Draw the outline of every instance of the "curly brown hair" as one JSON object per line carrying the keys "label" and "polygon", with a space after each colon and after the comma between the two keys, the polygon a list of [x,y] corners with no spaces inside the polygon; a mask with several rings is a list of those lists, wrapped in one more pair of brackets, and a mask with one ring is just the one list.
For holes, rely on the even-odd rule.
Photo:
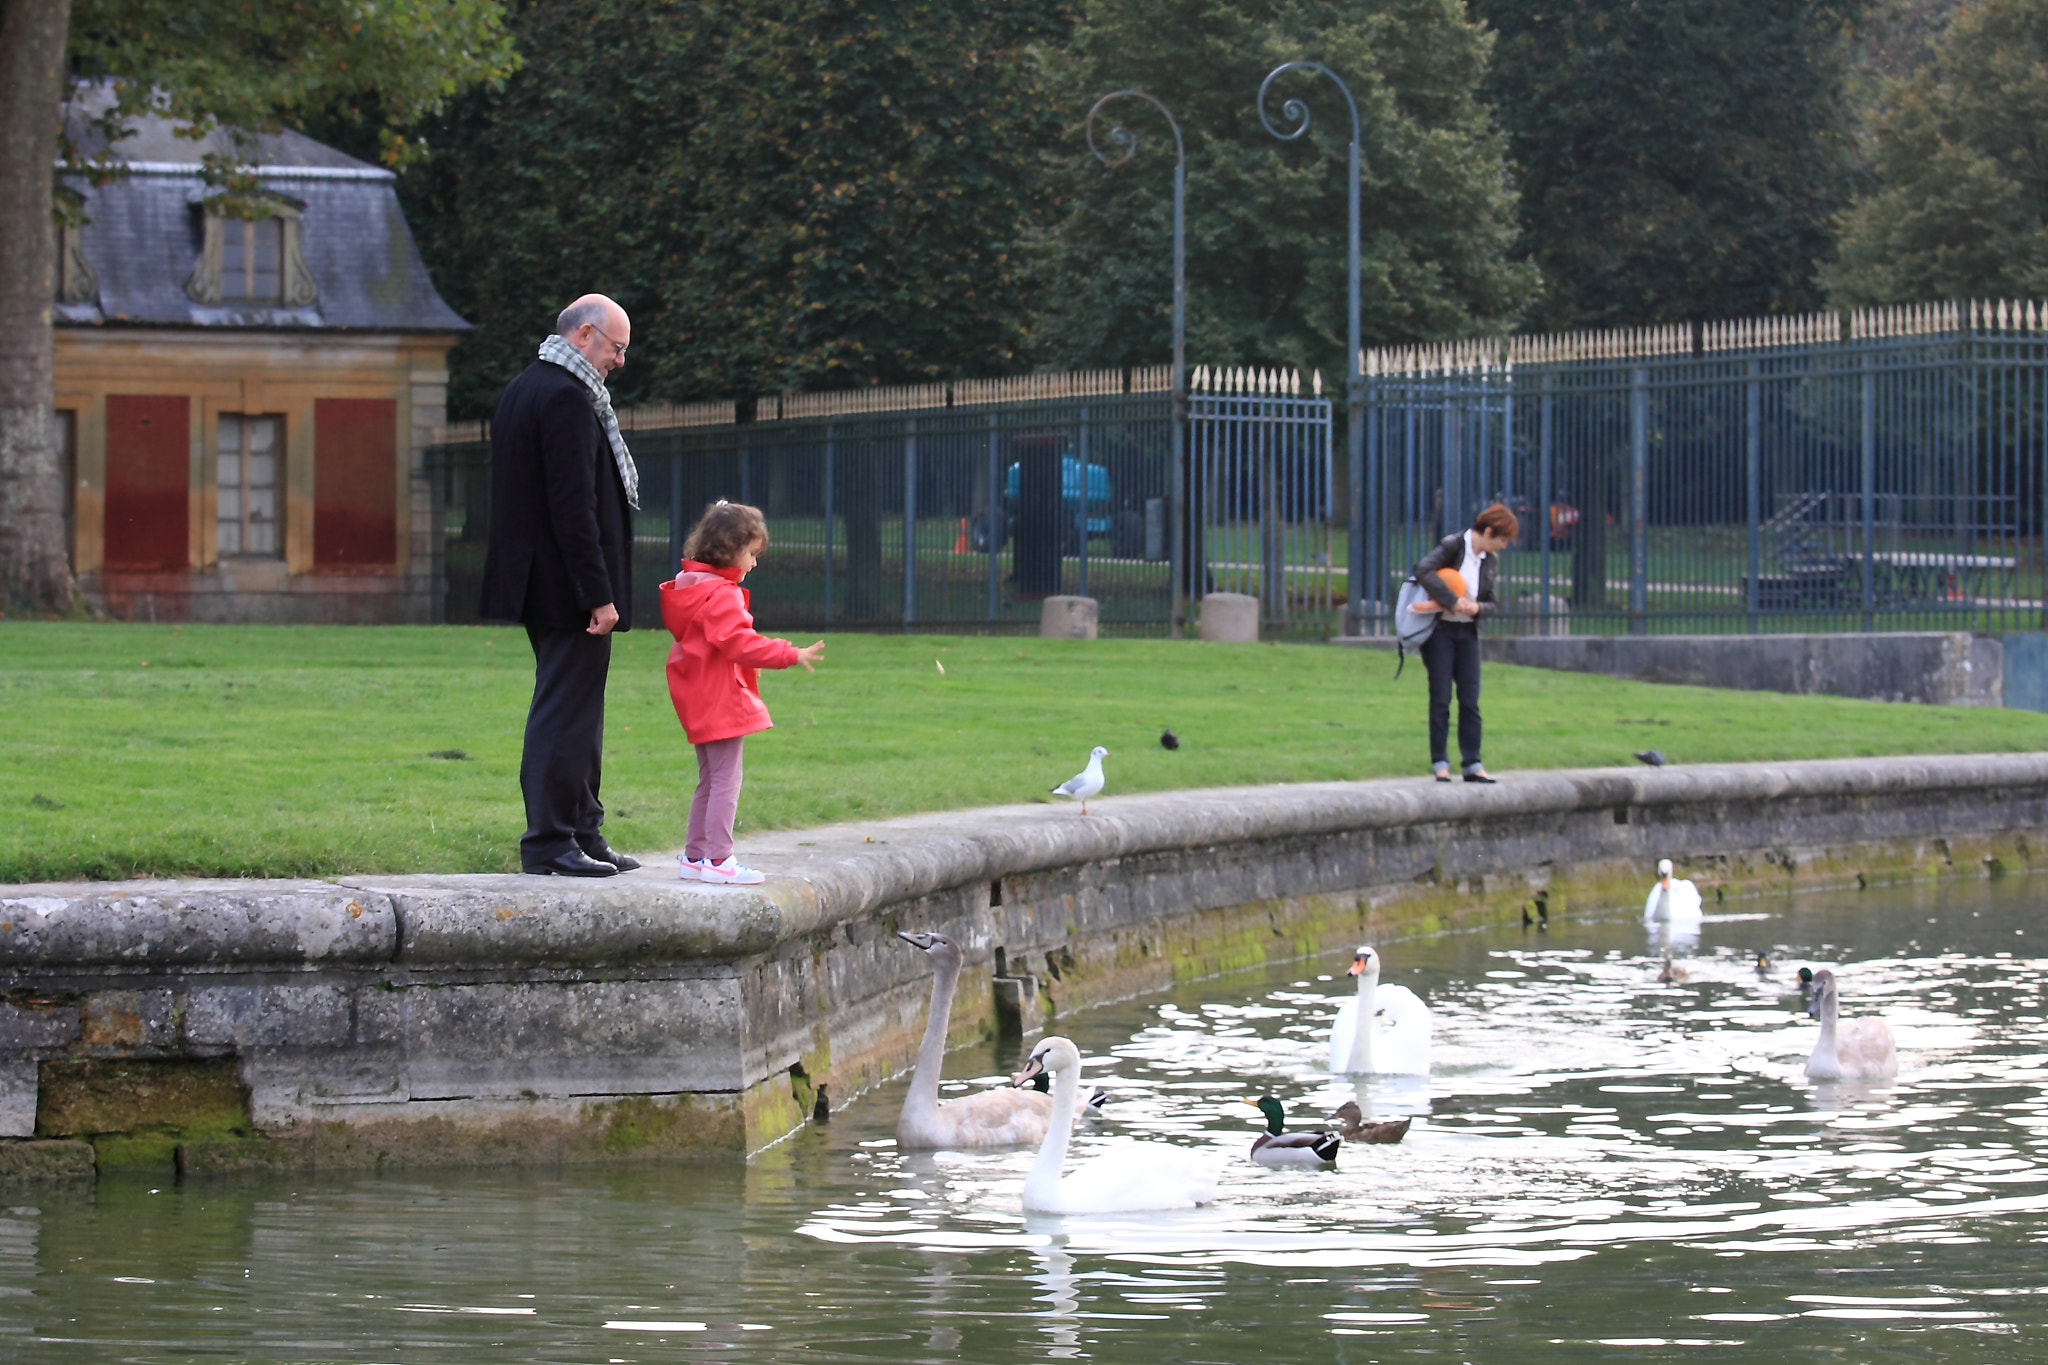
{"label": "curly brown hair", "polygon": [[707,507],[689,533],[682,550],[683,558],[720,567],[730,567],[741,553],[751,548],[757,552],[767,547],[769,538],[762,512],[754,506],[721,500]]}

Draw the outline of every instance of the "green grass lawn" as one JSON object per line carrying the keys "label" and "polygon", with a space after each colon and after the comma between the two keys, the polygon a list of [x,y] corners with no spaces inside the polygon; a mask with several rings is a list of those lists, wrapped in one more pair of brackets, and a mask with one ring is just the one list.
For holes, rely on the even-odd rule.
{"label": "green grass lawn", "polygon": [[[145,874],[286,876],[410,870],[512,870],[523,821],[516,778],[532,655],[517,628],[187,627],[0,622],[0,882]],[[1412,664],[1397,683],[1385,653],[1313,646],[844,635],[833,638],[821,671],[762,675],[778,728],[750,740],[741,832],[1035,799],[1080,768],[1091,744],[1108,746],[1109,794],[1228,784],[1417,775],[1426,769],[1423,672]],[[1487,671],[1488,760],[1496,770],[1630,763],[1630,752],[1655,746],[1679,762],[2023,749],[2048,746],[2048,715],[1884,704],[1640,684],[1493,666]],[[667,636],[639,630],[618,638],[611,675],[605,786],[613,843],[635,851],[679,846],[695,769],[662,684]],[[1183,738],[1178,753],[1157,744],[1166,724]]]}

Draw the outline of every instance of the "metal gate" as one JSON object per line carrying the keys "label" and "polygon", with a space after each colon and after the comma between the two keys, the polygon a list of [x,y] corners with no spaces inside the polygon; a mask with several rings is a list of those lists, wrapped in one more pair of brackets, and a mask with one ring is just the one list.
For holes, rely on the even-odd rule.
{"label": "metal gate", "polygon": [[1320,375],[1314,377],[1312,395],[1303,398],[1299,371],[1197,368],[1190,387],[1188,451],[1190,562],[1204,566],[1200,592],[1238,592],[1259,598],[1263,628],[1269,634],[1319,637],[1332,631],[1337,593],[1332,571],[1332,481],[1331,402],[1320,395]]}

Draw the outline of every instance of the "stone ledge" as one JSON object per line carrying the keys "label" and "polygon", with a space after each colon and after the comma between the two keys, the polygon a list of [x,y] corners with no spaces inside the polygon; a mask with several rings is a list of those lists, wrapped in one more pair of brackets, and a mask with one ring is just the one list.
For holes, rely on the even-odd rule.
{"label": "stone ledge", "polygon": [[0,1184],[19,1182],[45,1182],[63,1180],[93,1180],[96,1176],[95,1150],[90,1143],[83,1141],[55,1140],[0,1141]]}
{"label": "stone ledge", "polygon": [[1091,812],[1037,804],[927,814],[765,835],[744,841],[745,859],[775,874],[760,888],[705,888],[673,880],[673,855],[649,855],[640,871],[602,882],[489,874],[358,876],[335,881],[207,881],[56,884],[0,888],[0,984],[7,973],[275,967],[474,968],[497,966],[620,967],[649,963],[731,963],[887,906],[975,883],[1087,864],[1251,842],[1410,826],[1718,803],[2048,790],[2048,754],[1994,754],[1570,770],[1509,774],[1494,788],[1407,779],[1208,789],[1099,799]]}

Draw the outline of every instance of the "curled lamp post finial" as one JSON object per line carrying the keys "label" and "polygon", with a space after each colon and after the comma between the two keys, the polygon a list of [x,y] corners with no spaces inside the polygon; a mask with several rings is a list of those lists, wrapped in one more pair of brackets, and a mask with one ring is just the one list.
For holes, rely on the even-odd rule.
{"label": "curled lamp post finial", "polygon": [[1165,119],[1174,136],[1176,159],[1174,171],[1173,225],[1172,374],[1172,505],[1169,572],[1172,584],[1170,631],[1176,638],[1183,629],[1184,568],[1186,552],[1184,525],[1186,437],[1188,409],[1185,357],[1185,144],[1177,121],[1161,100],[1136,89],[1123,89],[1101,96],[1090,109],[1083,127],[1090,152],[1109,167],[1117,167],[1130,161],[1137,151],[1137,136],[1120,122],[1111,127],[1107,140],[1122,153],[1114,158],[1097,145],[1094,129],[1097,117],[1110,102],[1124,98],[1140,99],[1155,108]]}
{"label": "curled lamp post finial", "polygon": [[1283,63],[1268,74],[1259,88],[1257,106],[1261,123],[1270,134],[1282,141],[1298,140],[1310,129],[1311,117],[1307,103],[1299,98],[1288,98],[1281,107],[1282,117],[1294,125],[1289,132],[1275,126],[1267,111],[1267,93],[1279,77],[1298,70],[1326,76],[1345,97],[1351,119],[1348,176],[1347,304],[1348,342],[1346,385],[1348,403],[1347,444],[1350,526],[1347,551],[1347,593],[1352,630],[1363,632],[1363,599],[1368,562],[1373,565],[1373,595],[1376,612],[1381,594],[1378,547],[1366,545],[1365,502],[1368,486],[1364,449],[1364,383],[1361,332],[1360,251],[1360,195],[1361,161],[1360,122],[1356,102],[1344,81],[1325,65],[1305,59]]}

